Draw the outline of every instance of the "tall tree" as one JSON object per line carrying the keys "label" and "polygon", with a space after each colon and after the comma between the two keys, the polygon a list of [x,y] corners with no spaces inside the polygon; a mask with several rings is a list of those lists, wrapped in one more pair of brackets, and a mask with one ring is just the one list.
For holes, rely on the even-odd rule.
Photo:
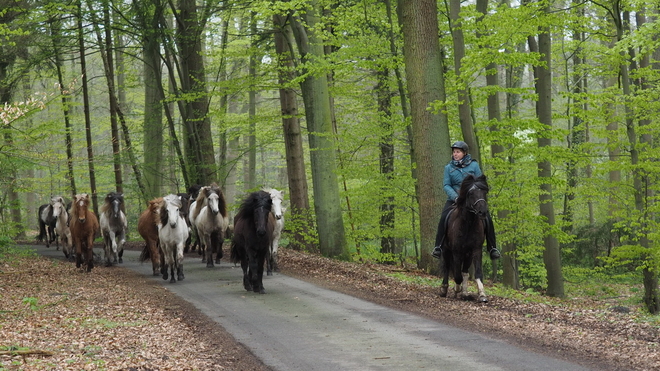
{"label": "tall tree", "polygon": [[421,241],[421,245],[424,249],[422,254],[421,267],[431,267],[431,251],[435,241],[436,228],[446,196],[442,189],[445,162],[450,156],[450,143],[447,116],[441,111],[435,114],[429,110],[429,105],[435,101],[445,102],[443,66],[438,36],[437,5],[435,0],[426,0],[412,1],[398,0],[399,17],[404,37],[404,59],[406,67],[406,76],[410,98],[415,165],[417,172]]}
{"label": "tall tree", "polygon": [[[545,248],[543,254],[543,258],[547,274],[547,294],[551,296],[564,297],[564,285],[561,267],[561,255],[558,241],[553,231],[555,224],[555,214],[553,202],[553,187],[551,182],[552,174],[552,165],[549,159],[543,158],[538,164],[538,176],[541,182],[540,188],[539,203],[540,214],[547,225],[544,229],[543,239]],[[549,26],[539,26],[538,44],[532,35],[529,39],[530,51],[539,53],[541,63],[533,68],[536,81],[535,87],[538,98],[536,106],[536,111],[539,122],[543,125],[543,130],[538,137],[537,141],[539,149],[546,150],[552,145],[550,134],[552,130],[552,87],[551,62],[552,58],[551,49],[551,35]],[[548,4],[544,10],[548,14],[551,10]]]}
{"label": "tall tree", "polygon": [[315,63],[321,63],[324,59],[324,52],[323,43],[317,29],[319,22],[320,7],[317,0],[311,0],[302,17],[302,22],[296,22],[296,26],[293,28],[305,76],[301,83],[309,136],[310,154],[316,221],[319,240],[319,247],[322,254],[326,256],[348,258],[348,253],[342,214],[336,168],[335,147],[330,106],[330,99],[326,71],[318,72],[313,67]]}

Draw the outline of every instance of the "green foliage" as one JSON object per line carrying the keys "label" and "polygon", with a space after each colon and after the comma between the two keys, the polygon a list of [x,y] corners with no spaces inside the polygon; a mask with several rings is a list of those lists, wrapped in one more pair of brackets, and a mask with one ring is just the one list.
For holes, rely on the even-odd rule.
{"label": "green foliage", "polygon": [[28,305],[31,310],[34,311],[38,310],[40,307],[38,304],[38,298],[32,297],[26,297],[22,299],[23,304],[24,304]]}

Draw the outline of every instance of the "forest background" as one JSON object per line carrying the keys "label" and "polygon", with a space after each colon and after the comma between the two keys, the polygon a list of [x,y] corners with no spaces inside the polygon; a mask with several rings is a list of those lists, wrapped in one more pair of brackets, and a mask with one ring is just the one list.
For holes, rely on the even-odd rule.
{"label": "forest background", "polygon": [[265,186],[288,191],[287,245],[343,259],[412,264],[434,273],[439,267],[430,254],[444,197],[442,171],[450,158],[450,142],[464,139],[489,179],[489,204],[504,258],[487,264],[494,278],[515,289],[533,289],[562,298],[566,276],[611,279],[631,276],[645,287],[640,297],[651,314],[659,312],[658,160],[660,51],[660,8],[654,0],[555,1],[363,0],[220,1],[216,0],[50,1],[0,0],[0,113],[3,137],[0,146],[0,235],[6,238],[22,237],[37,226],[37,207],[55,195],[92,194],[94,210],[108,191],[124,192],[132,237],[139,214],[151,198],[184,191],[192,184],[220,184],[229,203],[236,206],[246,192]]}

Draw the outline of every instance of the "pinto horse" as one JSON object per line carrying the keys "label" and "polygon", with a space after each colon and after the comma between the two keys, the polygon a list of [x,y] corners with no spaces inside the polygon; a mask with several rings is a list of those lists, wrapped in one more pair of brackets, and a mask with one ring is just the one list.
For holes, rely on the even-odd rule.
{"label": "pinto horse", "polygon": [[213,258],[213,254],[216,253],[216,264],[219,264],[223,255],[222,246],[224,239],[224,233],[227,228],[228,221],[227,217],[226,202],[222,190],[215,182],[212,185],[201,188],[193,211],[191,210],[192,215],[196,215],[194,222],[201,244],[204,244],[203,262],[206,261],[207,267],[210,268],[214,267]]}
{"label": "pinto horse", "polygon": [[265,260],[269,250],[275,226],[275,219],[271,212],[273,202],[270,194],[264,191],[259,191],[250,194],[243,202],[238,212],[234,218],[234,227],[230,259],[234,263],[240,262],[244,274],[243,281],[245,290],[265,294],[263,283],[263,273]]}
{"label": "pinto horse", "polygon": [[[160,217],[160,223],[158,226],[158,231],[161,250],[164,258],[164,263],[161,269],[163,279],[166,280],[171,272],[170,284],[184,279],[183,268],[183,254],[184,246],[189,235],[188,226],[183,216],[181,216],[180,211],[182,204],[180,197],[177,195],[171,194],[164,197],[159,211]],[[174,274],[176,269],[177,274],[176,281]]]}
{"label": "pinto horse", "polygon": [[73,258],[72,243],[72,238],[69,226],[69,215],[64,204],[60,203],[56,203],[53,207],[53,216],[56,220],[55,230],[56,238],[56,246],[59,251],[59,243],[62,242],[62,249],[66,258]]}
{"label": "pinto horse", "polygon": [[[194,251],[198,249],[200,255],[202,254],[201,245],[194,222],[197,215],[193,215],[193,210],[196,210],[196,200],[202,187],[201,185],[196,184],[188,187],[187,200],[187,205],[182,205],[182,212],[186,212],[185,218],[187,223],[190,228],[191,232],[187,241],[186,242],[186,246],[183,252]],[[182,203],[185,197],[184,194],[179,194],[182,198]]]}
{"label": "pinto horse", "polygon": [[104,246],[106,266],[111,266],[117,263],[122,263],[123,245],[125,243],[127,228],[127,220],[125,214],[124,198],[122,193],[110,192],[105,198],[100,210],[100,223],[101,231],[104,241]]}
{"label": "pinto horse", "polygon": [[139,260],[143,262],[151,258],[154,277],[161,274],[162,258],[159,251],[159,246],[158,225],[160,222],[160,217],[159,212],[163,199],[161,198],[156,198],[149,201],[148,207],[141,214],[138,220],[138,233],[142,236],[146,243],[141,253]]}
{"label": "pinto horse", "polygon": [[269,249],[269,254],[266,260],[267,266],[267,275],[271,276],[273,271],[279,271],[278,264],[278,254],[279,242],[284,226],[284,220],[283,213],[287,210],[282,206],[283,198],[283,192],[276,189],[268,188],[269,189],[262,189],[270,194],[272,201],[272,207],[271,212],[275,219],[275,225],[272,240]]}
{"label": "pinto horse", "polygon": [[70,230],[74,246],[76,249],[76,267],[79,268],[86,263],[87,272],[90,272],[94,266],[93,247],[93,243],[99,228],[99,223],[95,214],[89,210],[90,197],[87,193],[76,194],[71,210]]}
{"label": "pinto horse", "polygon": [[452,273],[455,284],[455,296],[468,297],[467,287],[470,264],[474,263],[475,269],[475,279],[478,289],[479,301],[484,302],[488,301],[484,291],[482,265],[482,249],[485,238],[485,232],[484,223],[489,212],[486,198],[489,188],[484,174],[476,178],[469,174],[462,182],[457,199],[455,209],[451,211],[448,217],[446,232],[446,242],[443,248],[444,276],[439,296],[447,297],[449,273]]}
{"label": "pinto horse", "polygon": [[53,214],[55,207],[62,207],[65,203],[61,196],[55,196],[51,198],[50,203],[41,205],[38,210],[39,235],[37,236],[37,240],[42,241],[46,240],[46,247],[49,247],[52,242],[56,242],[57,238],[56,231],[55,231],[57,219]]}

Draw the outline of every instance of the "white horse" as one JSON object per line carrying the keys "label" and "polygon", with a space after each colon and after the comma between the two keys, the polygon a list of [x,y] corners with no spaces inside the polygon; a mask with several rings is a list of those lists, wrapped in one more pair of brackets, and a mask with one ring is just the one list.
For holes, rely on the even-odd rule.
{"label": "white horse", "polygon": [[226,208],[226,203],[222,190],[214,183],[210,186],[203,187],[200,191],[191,215],[195,216],[194,222],[200,242],[204,249],[203,258],[202,262],[206,261],[208,269],[214,267],[213,258],[213,253],[217,253],[216,262],[218,265],[223,255],[222,246],[224,239],[224,233],[227,228],[228,222],[228,216]]}
{"label": "white horse", "polygon": [[272,203],[272,207],[271,212],[275,218],[275,227],[273,233],[273,237],[270,245],[268,258],[267,259],[267,275],[272,275],[273,270],[279,271],[278,264],[278,254],[279,242],[284,226],[284,219],[283,214],[286,210],[286,208],[282,206],[283,196],[284,191],[280,191],[272,188],[262,189],[271,195]]}
{"label": "white horse", "polygon": [[[170,284],[184,279],[183,266],[183,251],[189,235],[188,226],[185,220],[180,214],[180,210],[182,206],[181,200],[178,195],[170,194],[163,198],[159,213],[160,217],[160,222],[158,226],[159,241],[161,250],[164,257],[161,269],[163,279],[166,281],[171,273]],[[175,280],[175,267],[177,276]]]}
{"label": "white horse", "polygon": [[64,204],[63,200],[60,196],[58,202],[52,204],[53,213],[53,217],[56,221],[55,229],[57,250],[59,250],[59,243],[62,242],[62,249],[66,258],[72,257],[72,238],[69,226],[69,215]]}
{"label": "white horse", "polygon": [[111,266],[117,262],[122,263],[123,245],[125,243],[127,228],[127,221],[124,211],[124,201],[122,193],[111,192],[105,197],[104,204],[101,206],[99,222],[104,242],[104,246],[106,266]]}

